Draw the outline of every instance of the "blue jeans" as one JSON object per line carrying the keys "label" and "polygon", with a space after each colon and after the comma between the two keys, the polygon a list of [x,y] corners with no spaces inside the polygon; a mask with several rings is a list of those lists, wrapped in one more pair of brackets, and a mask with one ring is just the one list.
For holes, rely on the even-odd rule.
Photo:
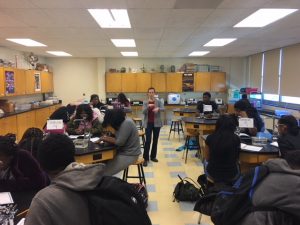
{"label": "blue jeans", "polygon": [[148,123],[145,131],[146,135],[146,141],[144,150],[143,157],[145,160],[149,161],[149,154],[151,142],[152,137],[152,133],[153,133],[153,137],[152,146],[150,157],[152,159],[156,158],[157,152],[157,145],[159,136],[160,128],[161,127],[154,127],[154,123]]}

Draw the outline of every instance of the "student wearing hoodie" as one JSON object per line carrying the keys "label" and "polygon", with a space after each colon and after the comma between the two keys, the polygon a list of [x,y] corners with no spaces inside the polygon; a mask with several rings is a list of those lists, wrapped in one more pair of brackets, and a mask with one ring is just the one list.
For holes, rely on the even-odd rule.
{"label": "student wearing hoodie", "polygon": [[249,213],[242,222],[241,225],[277,225],[282,224],[287,225],[300,224],[300,151],[294,151],[286,155],[286,159],[273,159],[266,162],[265,164],[269,169],[270,172],[268,176],[259,183],[254,192],[252,200],[254,207],[271,208],[270,210],[260,210]]}
{"label": "student wearing hoodie", "polygon": [[87,165],[76,163],[74,158],[75,150],[74,144],[67,136],[59,134],[52,134],[41,143],[38,152],[38,158],[41,165],[48,174],[51,180],[51,184],[47,187],[38,192],[32,201],[30,208],[25,221],[25,225],[58,225],[62,224],[83,225],[89,225],[90,223],[88,207],[85,198],[76,192],[77,191],[93,190],[100,181],[102,177],[103,164]]}

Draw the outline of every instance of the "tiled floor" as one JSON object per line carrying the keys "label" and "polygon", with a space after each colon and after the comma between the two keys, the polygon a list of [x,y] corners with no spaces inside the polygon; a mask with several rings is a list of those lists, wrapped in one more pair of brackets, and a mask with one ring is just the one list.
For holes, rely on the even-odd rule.
{"label": "tiled floor", "polygon": [[[159,162],[157,163],[150,162],[148,167],[144,167],[147,184],[147,188],[149,195],[149,205],[147,209],[153,225],[196,225],[198,220],[199,213],[192,211],[195,203],[183,202],[173,202],[173,198],[172,196],[175,185],[179,182],[178,174],[182,177],[188,176],[196,181],[198,176],[202,173],[203,169],[202,164],[195,156],[196,151],[190,151],[186,165],[182,157],[182,152],[176,152],[176,148],[183,145],[183,136],[179,143],[177,134],[174,139],[172,134],[169,142],[168,138],[169,126],[166,126],[162,128],[159,141],[158,158]],[[208,216],[202,216],[201,224],[206,225],[210,225],[212,224]],[[134,173],[134,170],[130,172]]]}

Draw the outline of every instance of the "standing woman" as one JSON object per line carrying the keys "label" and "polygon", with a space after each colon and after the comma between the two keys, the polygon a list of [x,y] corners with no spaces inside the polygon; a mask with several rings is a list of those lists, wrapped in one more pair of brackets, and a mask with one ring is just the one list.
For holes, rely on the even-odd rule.
{"label": "standing woman", "polygon": [[160,112],[164,111],[164,107],[163,103],[155,98],[155,90],[152,86],[148,90],[148,100],[144,101],[143,104],[143,109],[142,111],[144,115],[143,124],[144,129],[145,127],[146,133],[146,140],[144,152],[143,156],[145,160],[144,162],[144,166],[148,166],[150,148],[152,136],[152,132],[153,134],[153,141],[150,156],[151,161],[156,162],[158,162],[158,159],[156,158],[157,154],[157,146],[159,135],[160,129],[163,125]]}
{"label": "standing woman", "polygon": [[102,132],[102,125],[98,119],[97,117],[94,117],[92,107],[88,104],[82,104],[77,106],[76,111],[75,117],[72,119],[67,123],[67,133],[70,135],[81,135],[85,133],[85,132],[89,132],[93,135],[100,135]]}
{"label": "standing woman", "polygon": [[204,157],[208,163],[207,164],[206,169],[208,180],[211,180],[215,182],[229,183],[232,182],[239,177],[239,173],[240,175],[238,160],[239,162],[240,141],[239,137],[235,133],[236,128],[237,124],[236,120],[231,116],[227,115],[223,115],[217,120],[216,127],[214,133],[209,135],[205,141],[206,145],[204,152]]}
{"label": "standing woman", "polygon": [[112,127],[115,131],[115,137],[107,136],[102,136],[99,140],[113,144],[117,146],[117,153],[115,157],[107,163],[103,171],[103,175],[113,175],[125,169],[136,161],[141,153],[140,142],[139,138],[138,131],[134,122],[129,118],[125,118],[125,112],[121,109],[114,109],[110,110],[107,110],[104,117],[103,126],[106,127]]}

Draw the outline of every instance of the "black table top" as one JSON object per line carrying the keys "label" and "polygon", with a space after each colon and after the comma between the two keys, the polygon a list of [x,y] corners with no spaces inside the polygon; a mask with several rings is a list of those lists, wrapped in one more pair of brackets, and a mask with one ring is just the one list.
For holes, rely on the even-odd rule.
{"label": "black table top", "polygon": [[183,122],[188,123],[193,123],[197,125],[200,124],[211,125],[215,125],[218,118],[214,117],[212,118],[208,118],[192,117],[183,117],[182,120]]}
{"label": "black table top", "polygon": [[177,109],[173,109],[173,112],[188,113],[196,113],[199,111],[197,109],[183,108],[175,108]]}
{"label": "black table top", "polygon": [[116,146],[108,143],[98,144],[96,144],[90,141],[87,149],[81,148],[76,148],[75,151],[75,156],[79,156],[83,155],[90,154],[98,152],[108,151],[109,150],[116,149]]}

